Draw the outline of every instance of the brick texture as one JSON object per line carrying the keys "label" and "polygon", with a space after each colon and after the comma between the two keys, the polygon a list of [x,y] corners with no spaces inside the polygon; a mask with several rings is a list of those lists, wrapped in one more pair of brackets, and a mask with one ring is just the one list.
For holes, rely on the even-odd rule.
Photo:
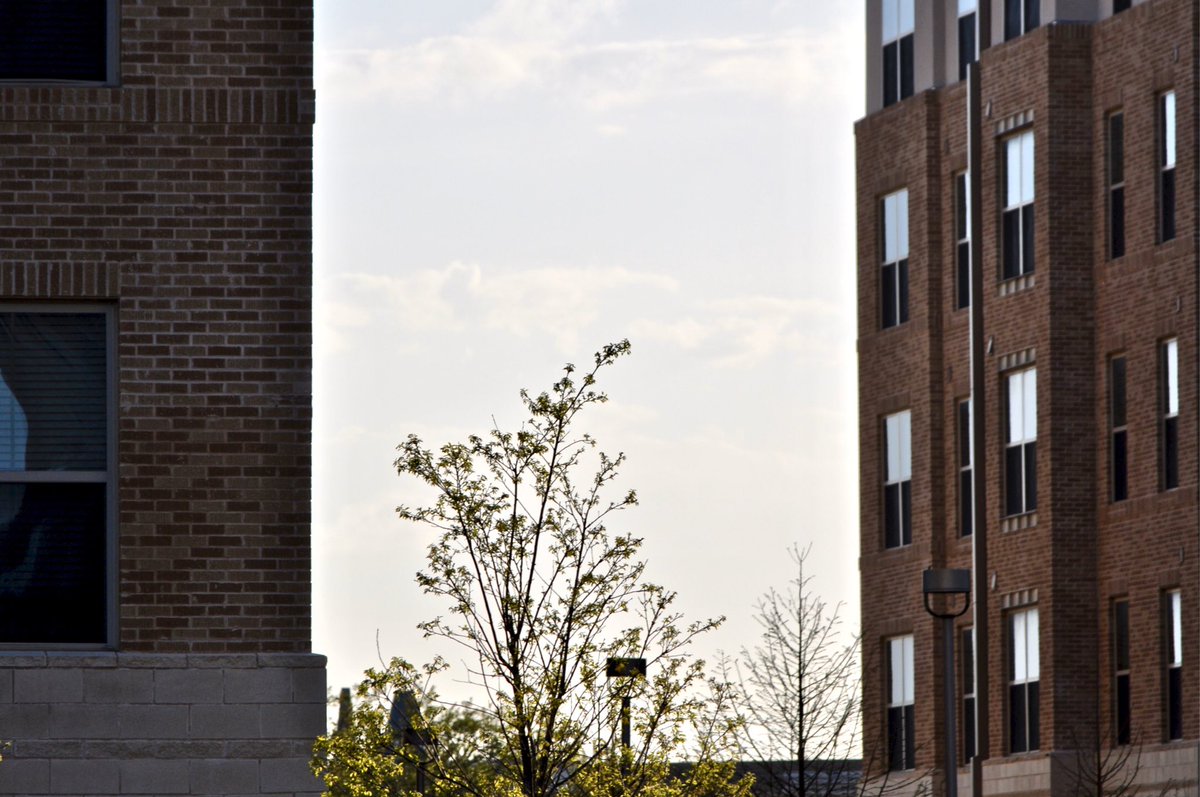
{"label": "brick texture", "polygon": [[[987,462],[990,639],[979,641],[990,657],[991,681],[986,696],[991,723],[988,793],[1069,793],[1069,785],[1049,758],[1112,738],[1113,689],[1110,602],[1119,596],[1130,601],[1132,735],[1153,756],[1144,783],[1177,765],[1166,742],[1163,591],[1182,589],[1184,744],[1193,767],[1200,720],[1197,686],[1198,524],[1197,257],[1197,39],[1200,11],[1192,0],[1146,0],[1127,12],[1092,23],[1055,22],[981,54],[983,118],[981,245],[987,383],[983,406],[988,432],[977,451]],[[968,312],[955,308],[954,177],[967,168],[966,86],[954,82],[871,114],[856,124],[857,164],[860,495],[865,762],[875,776],[886,770],[886,639],[912,632],[916,649],[917,773],[941,765],[943,731],[940,633],[922,606],[921,571],[929,567],[971,567],[971,539],[959,537],[956,404],[970,395]],[[1037,511],[1018,518],[1004,518],[1005,375],[1019,363],[1038,368]],[[1004,138],[1028,128],[1035,136],[1036,271],[1028,281],[1001,279]],[[1040,625],[1040,751],[1009,755],[1007,615],[1026,603],[1038,606]],[[879,329],[880,197],[904,187],[910,195],[910,321],[891,329]],[[882,418],[903,408],[912,410],[912,546],[884,549]],[[1177,237],[1166,243],[1157,241],[1157,96],[1174,89],[1177,100]],[[1162,490],[1158,344],[1170,336],[1179,339],[1179,488]],[[1126,356],[1128,367],[1129,499],[1111,501],[1107,362],[1114,353]],[[1118,109],[1125,117],[1126,253],[1113,261],[1107,251],[1106,117]]]}

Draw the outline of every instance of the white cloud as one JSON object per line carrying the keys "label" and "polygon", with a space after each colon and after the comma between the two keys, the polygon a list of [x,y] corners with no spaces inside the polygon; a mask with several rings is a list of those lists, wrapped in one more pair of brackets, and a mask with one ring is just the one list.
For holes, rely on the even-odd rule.
{"label": "white cloud", "polygon": [[612,16],[618,4],[610,0],[501,0],[491,13],[459,35],[431,37],[394,49],[358,50],[324,50],[318,53],[318,79],[322,97],[462,104],[474,100],[500,100],[518,91],[542,90],[596,112],[642,105],[665,98],[707,93],[741,95],[790,103],[811,102],[815,96],[836,96],[846,91],[845,53],[859,45],[860,27],[846,23],[833,29],[792,28],[762,35],[584,42],[581,35],[598,20]]}
{"label": "white cloud", "polygon": [[843,309],[834,304],[815,300],[752,296],[745,296],[699,303],[691,315],[676,319],[640,319],[631,326],[631,336],[663,342],[687,351],[696,352],[710,361],[713,366],[725,368],[751,367],[781,353],[788,353],[822,357],[835,356],[834,339],[837,335]]}
{"label": "white cloud", "polygon": [[679,288],[675,278],[619,267],[597,268],[539,268],[507,272],[456,262],[441,269],[427,269],[404,275],[348,274],[330,283],[317,304],[329,304],[335,310],[318,316],[319,335],[327,345],[345,346],[347,336],[354,331],[378,336],[381,332],[377,324],[368,326],[360,316],[348,316],[337,308],[366,307],[370,318],[387,319],[407,332],[425,335],[482,327],[484,331],[504,333],[522,338],[538,335],[552,339],[562,352],[578,351],[581,332],[611,309],[653,294],[670,294]]}

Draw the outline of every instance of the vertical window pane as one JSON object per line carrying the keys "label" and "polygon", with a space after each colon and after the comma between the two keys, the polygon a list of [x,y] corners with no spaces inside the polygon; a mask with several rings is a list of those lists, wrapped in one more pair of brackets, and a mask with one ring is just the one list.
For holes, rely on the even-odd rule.
{"label": "vertical window pane", "polygon": [[102,483],[0,483],[0,603],[0,643],[80,643],[103,644],[107,638],[106,506],[106,485]]}
{"label": "vertical window pane", "polygon": [[1024,613],[1027,619],[1026,626],[1028,665],[1028,680],[1038,680],[1040,676],[1040,658],[1038,642],[1039,638],[1039,628],[1038,611],[1033,608]]}
{"label": "vertical window pane", "polygon": [[898,35],[903,36],[913,33],[915,25],[914,14],[914,0],[899,0],[898,23]]}
{"label": "vertical window pane", "polygon": [[1171,339],[1164,342],[1164,364],[1166,413],[1172,415],[1178,414],[1179,408],[1178,379],[1178,356],[1177,351],[1178,345],[1176,339]]}
{"label": "vertical window pane", "polygon": [[1028,673],[1027,666],[1027,652],[1026,642],[1027,638],[1026,627],[1027,614],[1023,611],[1012,614],[1011,624],[1012,628],[1012,680],[1018,682],[1026,681]]}
{"label": "vertical window pane", "polygon": [[884,262],[890,263],[898,260],[898,238],[896,220],[897,194],[886,196],[883,201],[884,253]]}
{"label": "vertical window pane", "polygon": [[1182,631],[1181,608],[1181,594],[1179,590],[1168,592],[1170,604],[1170,630],[1171,648],[1170,663],[1177,666],[1182,664]]}
{"label": "vertical window pane", "polygon": [[958,0],[958,15],[961,16],[976,11],[977,5],[977,0]]}
{"label": "vertical window pane", "polygon": [[101,0],[5,0],[0,5],[0,80],[15,80],[104,81],[107,77],[108,24],[109,4]]}
{"label": "vertical window pane", "polygon": [[[2,458],[11,461],[24,460],[23,470],[104,471],[107,463],[107,353],[105,315],[97,313],[0,313],[0,375],[8,388],[0,394],[0,415],[10,419],[9,437],[10,446]],[[21,429],[19,418],[23,413],[25,426]],[[20,457],[23,430],[24,457]]]}
{"label": "vertical window pane", "polygon": [[1022,192],[1021,151],[1020,136],[1015,136],[1006,140],[1005,144],[1006,150],[1006,208],[1018,207],[1021,203]]}
{"label": "vertical window pane", "polygon": [[1022,441],[1025,426],[1022,415],[1025,403],[1024,396],[1023,376],[1025,372],[1018,372],[1009,376],[1007,380],[1008,390],[1008,443],[1016,443]]}
{"label": "vertical window pane", "polygon": [[969,65],[977,59],[976,32],[976,17],[974,13],[968,13],[960,16],[958,20],[959,68],[959,80],[966,79]]}
{"label": "vertical window pane", "polygon": [[906,259],[909,255],[909,238],[908,221],[909,217],[908,196],[908,190],[903,190],[894,195],[895,201],[895,213],[894,222],[897,230],[896,241],[896,259]]}
{"label": "vertical window pane", "polygon": [[1022,372],[1022,424],[1023,439],[1027,441],[1036,440],[1037,436],[1037,380],[1036,369],[1030,369]]}
{"label": "vertical window pane", "polygon": [[1024,133],[1017,137],[1020,144],[1021,182],[1021,191],[1020,200],[1022,204],[1032,202],[1034,198],[1035,189],[1034,176],[1034,134],[1030,131]]}
{"label": "vertical window pane", "polygon": [[1162,132],[1163,138],[1162,165],[1165,169],[1176,165],[1176,141],[1175,92],[1168,92],[1162,96]]}
{"label": "vertical window pane", "polygon": [[901,455],[900,432],[900,424],[898,414],[886,417],[887,472],[886,477],[889,482],[899,481],[901,469],[900,459]]}
{"label": "vertical window pane", "polygon": [[959,466],[966,469],[972,465],[972,453],[970,441],[971,427],[971,401],[959,401],[957,414],[959,438]]}
{"label": "vertical window pane", "polygon": [[882,0],[882,44],[887,44],[894,41],[898,38],[899,22],[899,0]]}

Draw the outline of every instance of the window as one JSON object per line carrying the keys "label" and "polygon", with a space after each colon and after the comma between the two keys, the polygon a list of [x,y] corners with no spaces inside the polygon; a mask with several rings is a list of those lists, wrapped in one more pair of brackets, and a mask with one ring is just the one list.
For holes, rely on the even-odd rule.
{"label": "window", "polygon": [[973,534],[973,469],[971,439],[971,404],[970,399],[959,401],[956,408],[959,479],[959,520],[960,536],[966,537]]}
{"label": "window", "polygon": [[1176,147],[1175,94],[1172,90],[1161,95],[1158,101],[1158,153],[1159,163],[1158,186],[1159,241],[1164,242],[1174,239],[1176,234],[1175,217],[1175,181]]}
{"label": "window", "polygon": [[1130,744],[1131,710],[1130,680],[1129,609],[1128,600],[1123,599],[1112,602],[1112,617],[1114,726],[1115,744],[1124,745]]}
{"label": "window", "polygon": [[905,411],[885,417],[885,460],[886,464],[885,487],[885,547],[894,548],[911,544],[911,411]]}
{"label": "window", "polygon": [[1007,434],[1005,464],[1006,515],[1018,515],[1035,510],[1037,501],[1036,457],[1037,405],[1036,369],[1028,369],[1007,375]]}
{"label": "window", "polygon": [[1107,136],[1108,150],[1107,154],[1108,188],[1108,247],[1110,260],[1124,256],[1125,250],[1124,151],[1124,134],[1123,113],[1115,112],[1107,118]]}
{"label": "window", "polygon": [[112,0],[5,0],[0,6],[0,81],[115,82],[115,61],[116,1]]}
{"label": "window", "polygon": [[1009,619],[1009,730],[1010,752],[1015,753],[1037,750],[1039,746],[1039,684],[1040,668],[1038,644],[1038,612],[1036,608],[1012,612]]}
{"label": "window", "polygon": [[1131,6],[1131,0],[1113,0],[1113,13],[1116,14],[1128,10]]}
{"label": "window", "polygon": [[913,704],[915,691],[913,669],[914,664],[913,637],[909,635],[888,640],[888,664],[889,676],[887,714],[887,727],[889,758],[889,769],[893,771],[914,769],[915,765],[915,753],[914,738],[915,734]]}
{"label": "window", "polygon": [[969,65],[977,60],[976,36],[976,20],[977,0],[958,0],[958,48],[959,80],[966,79]]}
{"label": "window", "polygon": [[882,204],[882,229],[883,261],[881,271],[881,282],[882,328],[888,328],[906,322],[908,318],[908,254],[909,247],[908,224],[908,190],[902,190],[884,197]]}
{"label": "window", "polygon": [[1179,589],[1167,591],[1164,595],[1164,627],[1166,678],[1165,711],[1167,738],[1171,740],[1182,739],[1182,639],[1181,594]]}
{"label": "window", "polygon": [[970,307],[971,279],[970,218],[969,175],[966,171],[957,175],[955,179],[955,190],[956,286],[955,309]]}
{"label": "window", "polygon": [[975,637],[973,628],[962,629],[960,643],[962,674],[962,714],[963,764],[969,763],[976,753],[975,737],[975,699],[976,695],[975,682]]}
{"label": "window", "polygon": [[1005,41],[1016,38],[1037,28],[1039,24],[1041,0],[1005,0]]}
{"label": "window", "polygon": [[112,314],[72,307],[68,310],[41,309],[33,312],[0,309],[0,643],[82,644],[101,645],[111,642],[112,578],[115,474],[112,429],[114,385],[109,366]]}
{"label": "window", "polygon": [[1124,356],[1113,356],[1109,362],[1109,400],[1111,435],[1110,440],[1110,467],[1111,497],[1113,501],[1121,501],[1128,498],[1128,450],[1126,418],[1126,360]]}
{"label": "window", "polygon": [[883,100],[884,108],[912,95],[914,90],[913,47],[914,15],[914,0],[882,0],[883,89]]}
{"label": "window", "polygon": [[1178,339],[1169,339],[1160,344],[1160,364],[1161,384],[1160,388],[1162,412],[1160,441],[1161,455],[1161,477],[1162,487],[1165,491],[1178,487],[1178,425],[1179,403],[1178,380]]}
{"label": "window", "polygon": [[1027,131],[1005,140],[1005,173],[1006,185],[1003,215],[1003,278],[1011,279],[1034,271],[1034,140],[1032,131]]}

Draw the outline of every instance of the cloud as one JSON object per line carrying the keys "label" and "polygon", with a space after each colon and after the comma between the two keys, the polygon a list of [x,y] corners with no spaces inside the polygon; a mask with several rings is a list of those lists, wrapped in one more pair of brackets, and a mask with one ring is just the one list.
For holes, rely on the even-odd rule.
{"label": "cloud", "polygon": [[398,48],[366,50],[322,50],[318,55],[318,78],[322,97],[358,99],[387,99],[397,103],[499,101],[524,91],[542,91],[595,112],[643,105],[666,98],[708,94],[737,95],[794,104],[844,93],[845,53],[860,45],[861,29],[844,23],[828,29],[790,28],[765,34],[663,39],[585,41],[584,36],[600,19],[613,18],[619,4],[610,0],[501,0],[490,13],[460,34],[432,37]]}
{"label": "cloud", "polygon": [[714,367],[743,368],[753,366],[781,353],[801,354],[811,357],[832,357],[837,355],[835,343],[844,310],[835,304],[815,300],[752,296],[700,302],[691,315],[676,319],[641,319],[631,326],[631,335],[636,338],[657,341],[699,354],[709,360]]}
{"label": "cloud", "polygon": [[[319,292],[318,306],[328,303],[334,310],[318,315],[318,336],[335,347],[348,345],[348,335],[356,331],[378,334],[378,326],[366,327],[362,317],[385,319],[404,330],[423,335],[462,331],[481,326],[484,331],[526,338],[536,335],[552,338],[561,351],[577,351],[580,333],[611,309],[649,296],[673,293],[680,287],[673,277],[619,267],[595,268],[538,268],[515,271],[487,269],[480,265],[454,262],[441,269],[427,269],[404,275],[350,274],[337,278]],[[350,313],[347,308],[363,306],[366,317]]]}

